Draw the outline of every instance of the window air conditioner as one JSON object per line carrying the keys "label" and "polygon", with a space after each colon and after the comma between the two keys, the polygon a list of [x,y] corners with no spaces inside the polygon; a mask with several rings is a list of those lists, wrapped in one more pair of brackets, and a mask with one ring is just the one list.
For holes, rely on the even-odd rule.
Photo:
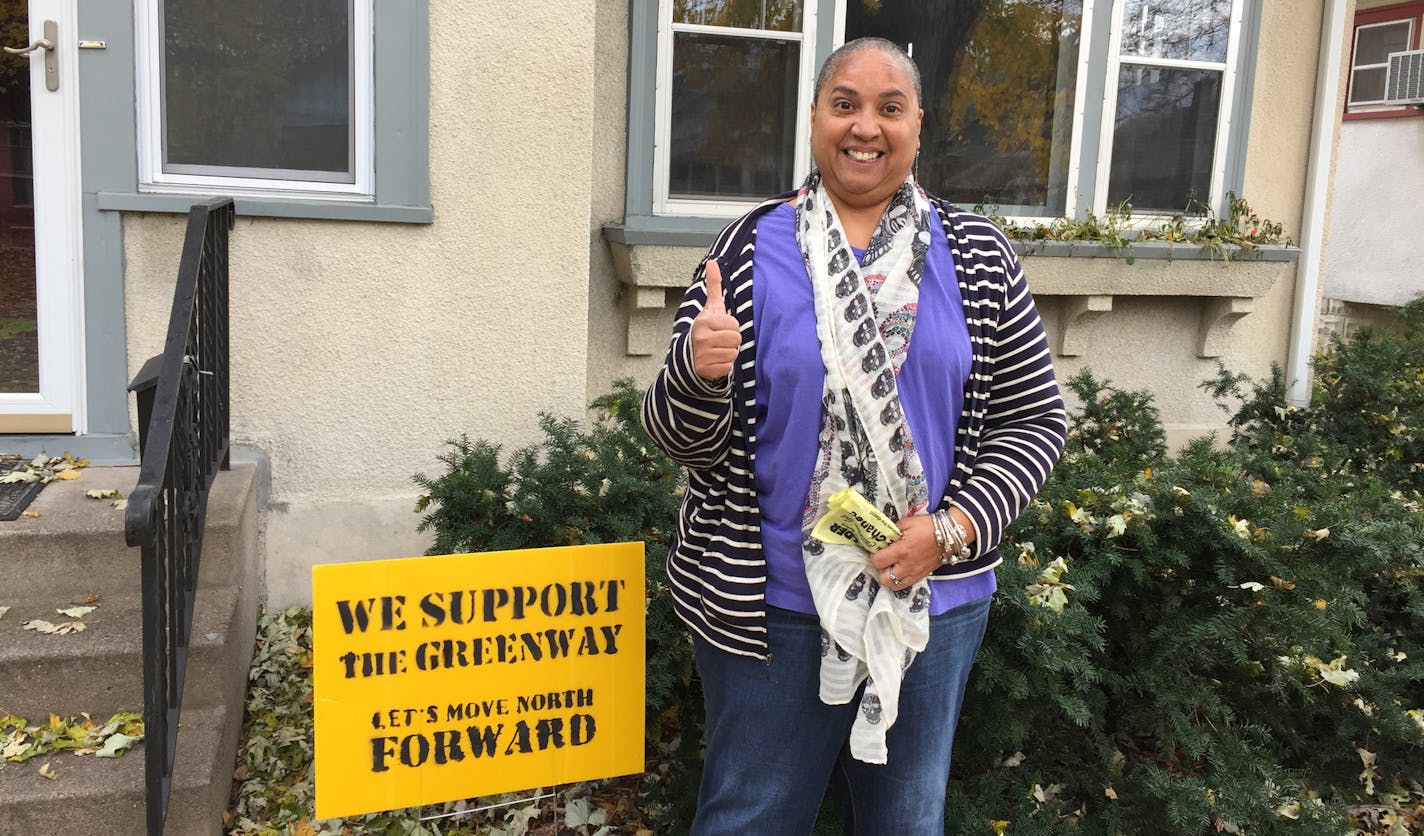
{"label": "window air conditioner", "polygon": [[1414,50],[1389,54],[1385,88],[1384,103],[1388,105],[1424,105],[1424,50]]}

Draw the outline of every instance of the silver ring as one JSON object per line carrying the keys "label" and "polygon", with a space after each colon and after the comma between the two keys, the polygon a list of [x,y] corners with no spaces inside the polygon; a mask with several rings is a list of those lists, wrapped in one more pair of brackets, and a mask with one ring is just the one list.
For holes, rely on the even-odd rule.
{"label": "silver ring", "polygon": [[890,577],[894,586],[900,586],[903,582],[901,578],[896,577],[894,573],[890,572]]}

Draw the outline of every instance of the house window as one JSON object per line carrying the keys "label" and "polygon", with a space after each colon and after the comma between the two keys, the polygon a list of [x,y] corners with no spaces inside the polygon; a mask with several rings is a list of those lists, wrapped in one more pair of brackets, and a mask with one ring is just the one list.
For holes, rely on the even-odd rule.
{"label": "house window", "polygon": [[1416,115],[1422,111],[1414,108],[1389,105],[1384,102],[1386,79],[1390,53],[1420,49],[1420,25],[1424,20],[1424,2],[1411,2],[1358,12],[1355,17],[1346,112],[1347,119]]}
{"label": "house window", "polygon": [[[1192,200],[1224,210],[1226,192],[1239,187],[1239,156],[1244,145],[1244,119],[1233,120],[1249,73],[1242,74],[1243,35],[1258,17],[1260,0],[980,0],[974,3],[897,4],[856,0],[800,0],[780,31],[742,20],[735,37],[800,45],[803,56],[817,33],[814,61],[800,61],[803,98],[818,63],[840,42],[872,34],[898,43],[912,55],[923,75],[925,112],[917,177],[928,190],[966,206],[988,200],[1006,215],[1042,218],[1077,217],[1128,202],[1137,213],[1181,212]],[[640,45],[658,44],[659,91],[674,103],[654,113],[657,154],[650,154],[637,132],[637,113],[630,121],[629,215],[734,214],[761,197],[795,185],[811,164],[798,158],[789,172],[786,161],[806,142],[785,145],[793,129],[804,130],[809,102],[799,102],[789,115],[791,57],[726,58],[738,68],[717,71],[709,59],[687,57],[683,29],[713,40],[716,34],[677,17],[686,9],[739,9],[749,4],[690,0],[645,0],[659,3],[659,38]],[[756,140],[724,144],[712,121],[754,134]],[[714,197],[716,212],[689,212],[680,196]],[[685,60],[705,86],[681,82],[673,72]],[[635,70],[629,105],[641,95]],[[676,120],[680,111],[695,115],[681,127]],[[723,82],[739,97],[733,105]],[[652,169],[646,180],[634,166]]]}
{"label": "house window", "polygon": [[658,78],[657,205],[663,214],[722,214],[728,209],[786,189],[806,164],[808,84],[812,50],[803,0],[770,0],[754,4],[730,0],[661,0]]}
{"label": "house window", "polygon": [[287,194],[295,192],[366,200],[372,195],[372,48],[371,0],[248,0],[242,4],[215,0],[143,0],[140,13],[140,180],[147,191],[217,189],[230,194]]}
{"label": "house window", "polygon": [[1116,5],[1120,23],[1114,27],[1116,78],[1109,77],[1108,127],[1104,128],[1106,171],[1106,205],[1129,203],[1137,210],[1183,211],[1194,200],[1203,201],[1221,196],[1218,162],[1224,155],[1222,123],[1229,75],[1233,0],[1126,0]]}

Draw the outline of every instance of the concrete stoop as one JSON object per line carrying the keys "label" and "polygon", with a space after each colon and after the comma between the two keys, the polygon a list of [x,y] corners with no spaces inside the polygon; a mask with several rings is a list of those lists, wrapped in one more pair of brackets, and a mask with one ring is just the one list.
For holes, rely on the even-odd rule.
{"label": "concrete stoop", "polygon": [[[137,482],[138,468],[86,468],[78,480],[50,483],[28,508],[39,515],[0,523],[0,606],[12,607],[0,621],[0,711],[38,723],[51,713],[67,716],[86,711],[99,723],[115,712],[142,710],[140,551],[124,545],[123,511],[84,496],[88,490],[115,488],[127,495]],[[258,600],[258,515],[255,465],[239,464],[218,476],[210,494],[166,834],[173,836],[218,836],[229,799],[255,631]],[[100,759],[59,752],[0,767],[0,836],[55,836],[144,833],[144,745],[140,744],[118,759]],[[34,618],[58,623],[74,620],[55,612],[98,595],[97,609],[83,617],[84,632],[48,636],[20,628]],[[45,762],[58,775],[52,780],[38,774]]]}

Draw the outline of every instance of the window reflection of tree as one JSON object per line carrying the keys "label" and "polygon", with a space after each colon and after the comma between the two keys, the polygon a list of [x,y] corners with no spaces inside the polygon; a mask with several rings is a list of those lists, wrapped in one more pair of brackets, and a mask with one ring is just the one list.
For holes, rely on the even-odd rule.
{"label": "window reflection of tree", "polygon": [[307,170],[348,170],[350,0],[267,0],[238,3],[169,0],[163,6],[165,49],[164,88],[168,163]]}
{"label": "window reflection of tree", "polygon": [[962,202],[976,202],[987,196],[1002,204],[1061,210],[1072,117],[1082,0],[862,0],[847,7],[847,38],[875,34],[901,44],[913,43],[914,58],[922,73],[925,90],[925,116],[918,176],[927,189]]}
{"label": "window reflection of tree", "polygon": [[675,0],[673,8],[673,21],[690,24],[784,31],[797,31],[802,27],[802,3],[797,0]]}
{"label": "window reflection of tree", "polygon": [[1222,62],[1226,59],[1230,22],[1231,0],[1129,0],[1123,11],[1122,54],[1147,57]]}
{"label": "window reflection of tree", "polygon": [[672,196],[758,198],[792,187],[796,126],[804,116],[797,108],[800,46],[794,42],[704,35],[680,34],[675,37],[672,90],[669,191]]}

